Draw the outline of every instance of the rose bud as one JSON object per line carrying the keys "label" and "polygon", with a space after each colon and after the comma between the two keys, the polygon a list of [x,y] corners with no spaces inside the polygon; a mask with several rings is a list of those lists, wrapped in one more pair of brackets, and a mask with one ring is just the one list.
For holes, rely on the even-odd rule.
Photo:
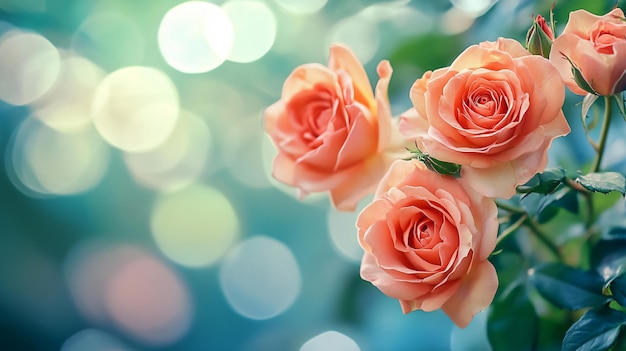
{"label": "rose bud", "polygon": [[551,46],[554,39],[554,33],[551,27],[541,15],[538,14],[527,34],[526,39],[526,47],[528,51],[535,55],[540,55],[546,58],[549,58]]}

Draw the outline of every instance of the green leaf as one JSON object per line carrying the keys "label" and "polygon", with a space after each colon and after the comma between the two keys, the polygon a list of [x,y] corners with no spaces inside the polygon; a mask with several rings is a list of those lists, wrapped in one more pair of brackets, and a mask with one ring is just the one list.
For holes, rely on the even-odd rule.
{"label": "green leaf", "polygon": [[525,184],[517,187],[517,191],[520,193],[531,193],[531,192],[543,194],[549,194],[556,190],[557,187],[565,181],[566,177],[566,171],[562,168],[550,168],[552,169],[547,169],[542,173],[537,173]]}
{"label": "green leaf", "polygon": [[452,176],[456,178],[460,177],[461,166],[453,163],[441,161],[436,159],[416,148],[416,150],[406,149],[413,154],[413,158],[415,158],[424,163],[426,167],[430,170],[443,175],[448,175]]}
{"label": "green leaf", "polygon": [[571,213],[577,214],[579,209],[578,204],[578,197],[575,191],[570,188],[564,188],[566,187],[560,189],[552,194],[544,196],[544,198],[539,201],[537,208],[537,219],[539,223],[545,223],[553,217],[560,208],[564,208]]}
{"label": "green leaf", "polygon": [[601,277],[594,271],[585,271],[557,263],[549,263],[529,270],[530,280],[542,296],[551,303],[557,307],[571,310],[575,310],[588,307],[593,307],[601,305],[609,301],[609,297],[602,295],[602,291],[604,283]]}
{"label": "green leaf", "polygon": [[622,274],[611,282],[610,287],[613,298],[617,303],[626,308],[626,274]]}
{"label": "green leaf", "polygon": [[579,205],[577,193],[576,191],[568,187],[562,187],[551,194],[544,195],[536,193],[529,193],[525,194],[521,202],[522,207],[532,216],[537,218],[538,223],[545,223],[554,217],[558,212],[562,208],[574,214],[577,214],[579,210]]}
{"label": "green leaf", "polygon": [[457,164],[441,161],[431,157],[429,155],[425,155],[422,161],[426,166],[429,169],[440,174],[452,176],[456,178],[460,177],[461,166]]}
{"label": "green leaf", "polygon": [[615,310],[606,306],[602,306],[597,308],[589,310],[577,321],[573,324],[567,332],[563,341],[562,351],[598,351],[607,350],[615,343],[620,332],[620,328],[626,323],[626,314]]}
{"label": "green leaf", "polygon": [[577,178],[576,181],[588,190],[595,192],[608,193],[612,191],[619,191],[624,197],[626,194],[626,178],[622,174],[615,172],[600,172],[596,173],[590,173],[586,175],[582,175]]}
{"label": "green leaf", "polygon": [[618,107],[618,109],[620,112],[625,121],[626,121],[626,109],[623,95],[623,92],[613,95],[613,97],[615,100]]}
{"label": "green leaf", "polygon": [[613,351],[622,351],[626,350],[626,333],[624,333],[622,329],[612,347],[610,350]]}
{"label": "green leaf", "polygon": [[626,239],[620,238],[614,239],[604,239],[597,242],[592,248],[590,254],[590,262],[592,266],[600,275],[602,277],[605,284],[609,283],[616,277],[626,272]]}
{"label": "green leaf", "polygon": [[535,350],[538,337],[538,318],[533,305],[529,299],[524,285],[519,284],[507,292],[497,301],[492,304],[489,310],[489,314],[487,324],[487,330],[490,343],[494,350],[520,351],[525,350]]}

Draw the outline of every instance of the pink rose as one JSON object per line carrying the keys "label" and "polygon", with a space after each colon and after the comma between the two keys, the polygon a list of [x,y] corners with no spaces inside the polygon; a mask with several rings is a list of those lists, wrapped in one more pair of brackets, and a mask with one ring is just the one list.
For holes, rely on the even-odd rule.
{"label": "pink rose", "polygon": [[376,184],[395,157],[394,150],[402,150],[401,146],[392,144],[391,113],[387,95],[387,89],[391,77],[392,69],[388,61],[383,61],[376,67],[380,77],[374,97],[366,72],[353,53],[345,46],[333,45],[330,50],[328,67],[318,64],[305,64],[295,69],[284,83],[281,99],[266,109],[264,118],[266,131],[271,137],[278,150],[273,166],[273,176],[279,181],[298,188],[302,196],[310,192],[329,191],[332,204],[340,210],[354,210],[358,201],[364,196],[375,191]]}
{"label": "pink rose", "polygon": [[583,95],[588,93],[575,82],[572,70],[572,64],[578,69],[587,83],[597,95],[613,95],[626,89],[626,24],[623,20],[624,14],[621,9],[617,8],[602,16],[596,16],[584,10],[579,10],[571,12],[564,30],[553,42],[550,59],[559,71],[569,89],[576,94]]}
{"label": "pink rose", "polygon": [[359,215],[357,222],[359,241],[365,252],[361,266],[361,277],[371,282],[387,295],[399,300],[404,314],[416,310],[432,311],[441,308],[459,328],[467,326],[475,314],[488,307],[494,298],[498,284],[495,268],[487,259],[495,246],[498,229],[497,208],[493,200],[482,196],[466,187],[457,179],[430,171],[421,163],[415,160],[408,161],[398,160],[391,167],[377,188],[374,199]]}
{"label": "pink rose", "polygon": [[547,163],[547,152],[553,139],[569,133],[570,129],[562,111],[565,89],[559,73],[546,58],[528,53],[516,40],[500,38],[497,42],[486,42],[469,47],[455,59],[451,66],[426,73],[414,83],[410,95],[415,111],[402,117],[400,129],[405,136],[415,140],[420,150],[439,160],[461,165],[461,179],[484,196],[508,198],[515,194],[516,186],[525,183],[535,174],[544,170]]}

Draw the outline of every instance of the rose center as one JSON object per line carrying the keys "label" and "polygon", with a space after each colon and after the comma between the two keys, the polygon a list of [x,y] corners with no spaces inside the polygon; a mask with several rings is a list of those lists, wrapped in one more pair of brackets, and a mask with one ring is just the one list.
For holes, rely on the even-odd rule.
{"label": "rose center", "polygon": [[[594,45],[597,51],[604,54],[613,54],[613,43],[618,39],[610,33],[605,33],[600,34],[595,40]],[[625,40],[622,37],[621,40]]]}
{"label": "rose center", "polygon": [[333,103],[333,94],[322,87],[315,87],[315,89],[301,92],[292,99],[287,107],[290,118],[290,122],[295,129],[300,130],[301,140],[311,148],[315,148],[322,144],[322,137],[332,125],[330,121],[333,117],[335,106]]}
{"label": "rose center", "polygon": [[425,218],[415,223],[411,240],[409,244],[412,248],[421,248],[429,245],[432,239],[432,233],[431,226],[432,228],[432,223],[429,219]]}
{"label": "rose center", "polygon": [[483,105],[487,104],[487,103],[492,100],[487,96],[485,95],[480,95],[475,101],[476,104]]}

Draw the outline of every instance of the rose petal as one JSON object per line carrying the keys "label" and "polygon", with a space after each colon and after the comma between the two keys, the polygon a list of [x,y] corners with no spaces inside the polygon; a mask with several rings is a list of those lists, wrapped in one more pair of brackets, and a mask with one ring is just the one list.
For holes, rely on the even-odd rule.
{"label": "rose petal", "polygon": [[493,300],[498,286],[498,280],[496,271],[493,265],[488,261],[479,261],[471,270],[469,274],[464,279],[462,284],[455,293],[442,307],[443,311],[450,317],[455,324],[461,328],[465,328],[470,322],[474,315],[488,307]]}
{"label": "rose petal", "polygon": [[399,281],[394,279],[386,273],[378,266],[374,257],[366,253],[363,257],[361,264],[360,273],[362,279],[369,281],[388,296],[401,300],[412,300],[429,292],[432,287],[426,284],[412,283]]}
{"label": "rose petal", "polygon": [[388,98],[388,88],[392,73],[392,68],[389,62],[385,60],[380,62],[376,69],[379,76],[379,80],[375,89],[375,97],[378,122],[378,152],[385,152],[390,143],[392,135],[391,120],[392,117],[390,104]]}
{"label": "rose petal", "polygon": [[370,83],[366,73],[362,65],[350,49],[340,44],[333,44],[330,49],[330,54],[328,66],[330,69],[336,71],[343,70],[352,78],[355,96],[355,100],[365,105],[368,110],[375,110],[376,107]]}

